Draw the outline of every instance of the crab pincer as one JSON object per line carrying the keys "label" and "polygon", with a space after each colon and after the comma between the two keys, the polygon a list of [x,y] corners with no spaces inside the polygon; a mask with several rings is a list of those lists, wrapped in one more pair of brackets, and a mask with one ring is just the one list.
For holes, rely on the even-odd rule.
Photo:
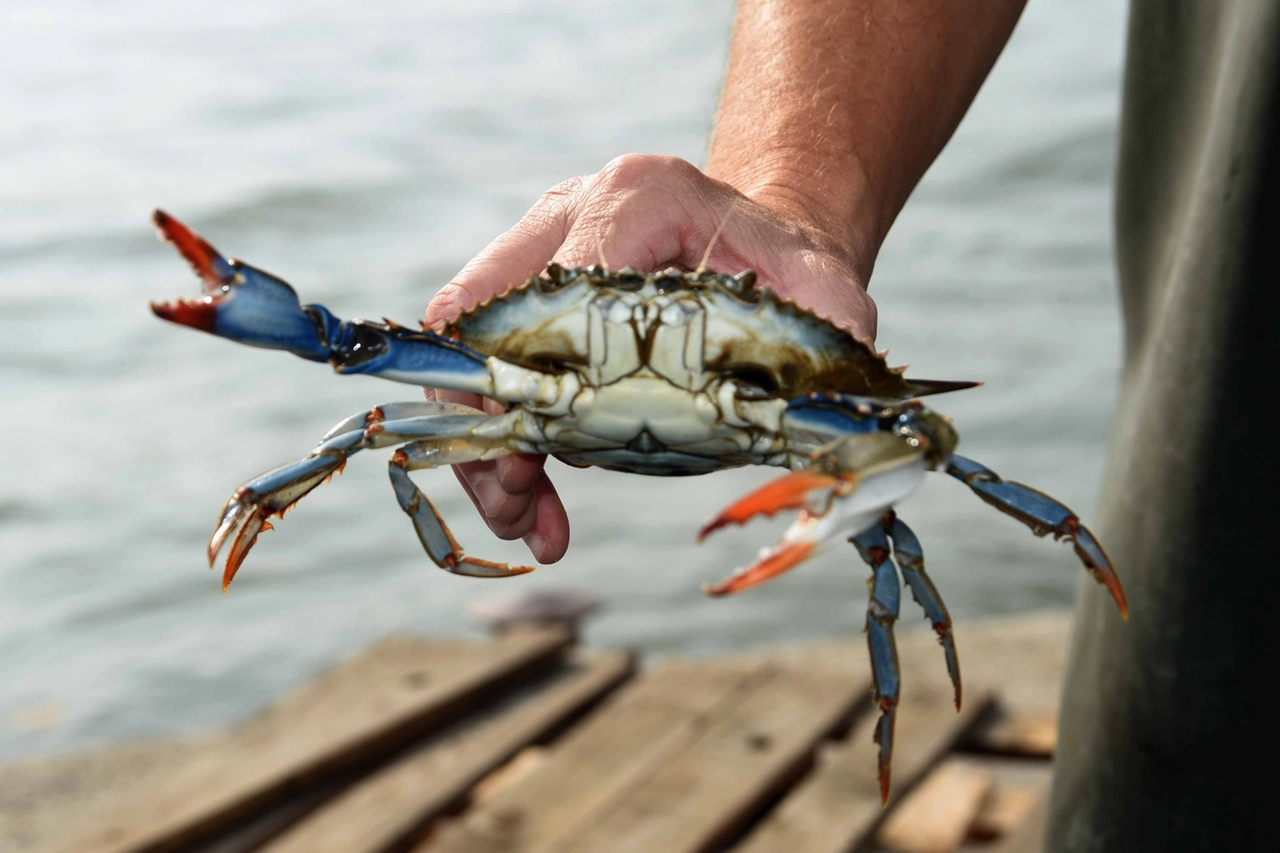
{"label": "crab pincer", "polygon": [[229,260],[178,220],[160,210],[155,210],[153,220],[162,238],[174,245],[201,279],[203,295],[197,299],[182,298],[168,302],[153,302],[150,309],[162,319],[252,346],[287,350],[304,358],[323,361],[330,357],[329,332],[339,324],[335,317],[320,306],[302,306],[293,288],[281,279],[237,260]]}
{"label": "crab pincer", "polygon": [[703,525],[698,541],[713,531],[730,524],[742,524],[755,515],[772,515],[782,510],[799,509],[797,518],[774,547],[762,550],[753,563],[720,582],[703,588],[706,593],[717,596],[738,592],[778,576],[825,549],[871,526],[895,503],[913,492],[922,481],[925,469],[922,450],[891,434],[879,433],[834,440],[812,452],[808,466],[777,479],[739,500]]}

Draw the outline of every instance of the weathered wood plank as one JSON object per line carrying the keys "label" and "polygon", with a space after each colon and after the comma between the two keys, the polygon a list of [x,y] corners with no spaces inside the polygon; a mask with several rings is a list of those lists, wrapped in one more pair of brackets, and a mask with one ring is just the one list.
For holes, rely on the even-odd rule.
{"label": "weathered wood plank", "polygon": [[[868,714],[854,728],[847,741],[825,750],[817,768],[755,828],[738,850],[742,853],[843,853],[868,839],[885,812],[882,808],[876,769],[877,745],[872,741],[877,714]],[[890,805],[890,809],[990,706],[991,693],[970,687],[963,712],[957,714],[950,700],[949,686],[937,683],[906,685],[898,714]]]}
{"label": "weathered wood plank", "polygon": [[1047,784],[1032,788],[1002,786],[997,784],[984,800],[969,829],[969,839],[990,841],[1010,836],[1021,827],[1048,790]]}
{"label": "weathered wood plank", "polygon": [[555,843],[556,853],[697,853],[724,845],[809,766],[820,743],[847,720],[860,704],[865,704],[871,687],[866,676],[851,678],[848,673],[814,672],[767,666],[757,684],[735,704],[717,708],[695,740],[648,776],[618,795],[609,805]]}
{"label": "weathered wood plank", "polygon": [[1056,747],[1057,737],[1057,715],[1051,711],[1017,712],[998,702],[996,712],[980,723],[968,734],[961,745],[962,749],[991,754],[1043,758],[1051,758]]}
{"label": "weathered wood plank", "polygon": [[893,850],[897,853],[951,853],[964,842],[976,817],[993,790],[994,778],[991,774],[961,762],[944,759],[886,816],[876,834],[876,846]]}
{"label": "weathered wood plank", "polygon": [[354,769],[382,759],[476,705],[493,698],[528,671],[553,663],[572,640],[564,629],[519,631],[485,643],[439,643],[401,638],[386,641],[351,660],[241,728],[218,752],[205,755],[161,786],[48,849],[81,853],[159,853],[186,849],[213,839],[264,809],[310,791]]}
{"label": "weathered wood plank", "polygon": [[437,817],[464,799],[473,785],[528,744],[543,737],[629,677],[634,670],[634,658],[627,653],[577,654],[561,672],[502,703],[503,707],[430,743],[350,788],[265,847],[262,853],[384,853],[406,849],[415,835]]}
{"label": "weathered wood plank", "polygon": [[1020,826],[1002,841],[989,848],[990,853],[1040,853],[1044,848],[1044,838],[1046,829],[1049,792],[1047,788],[1042,791]]}
{"label": "weathered wood plank", "polygon": [[547,750],[545,745],[531,745],[525,747],[508,762],[497,768],[474,786],[470,793],[470,804],[477,805],[492,799],[498,792],[521,780],[545,761]]}
{"label": "weathered wood plank", "polygon": [[668,661],[614,694],[604,705],[549,748],[544,761],[526,777],[499,792],[452,825],[446,825],[420,850],[436,853],[516,853],[547,849],[568,831],[659,765],[686,749],[715,709],[737,702],[759,679],[758,667],[726,667],[707,663]]}

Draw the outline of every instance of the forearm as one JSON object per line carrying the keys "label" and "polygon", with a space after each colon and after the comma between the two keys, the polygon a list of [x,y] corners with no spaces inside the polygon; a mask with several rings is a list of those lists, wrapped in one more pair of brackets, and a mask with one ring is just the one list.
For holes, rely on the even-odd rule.
{"label": "forearm", "polygon": [[800,217],[841,245],[853,258],[865,283],[880,244],[911,191],[955,129],[1010,34],[1026,0],[739,0],[726,82],[706,171],[777,211]]}

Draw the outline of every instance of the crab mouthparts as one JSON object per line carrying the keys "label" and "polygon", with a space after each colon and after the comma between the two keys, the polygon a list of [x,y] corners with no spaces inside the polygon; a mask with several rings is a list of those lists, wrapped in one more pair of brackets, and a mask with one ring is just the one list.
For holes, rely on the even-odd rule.
{"label": "crab mouthparts", "polygon": [[218,306],[226,297],[219,295],[192,299],[180,298],[173,301],[150,303],[150,308],[155,315],[165,320],[211,333],[215,331]]}

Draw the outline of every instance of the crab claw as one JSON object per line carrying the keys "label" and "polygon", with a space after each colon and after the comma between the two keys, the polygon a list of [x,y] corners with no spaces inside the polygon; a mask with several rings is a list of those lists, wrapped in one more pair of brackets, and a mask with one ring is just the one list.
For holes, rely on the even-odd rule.
{"label": "crab claw", "polygon": [[340,323],[322,306],[302,306],[293,288],[281,279],[236,260],[227,260],[208,243],[180,222],[158,209],[152,216],[162,238],[174,245],[201,278],[203,295],[200,299],[181,299],[151,304],[152,311],[160,318],[248,345],[285,350],[311,360],[328,360],[330,353],[329,337]]}
{"label": "crab claw", "polygon": [[784,541],[770,548],[763,549],[751,566],[737,572],[719,583],[704,585],[704,594],[717,597],[731,594],[764,582],[793,568],[811,556],[817,543],[804,541],[788,542]]}
{"label": "crab claw", "polygon": [[[731,524],[741,525],[757,515],[771,516],[783,510],[798,510],[813,505],[812,494],[815,490],[829,490],[842,483],[841,479],[829,474],[807,470],[801,470],[780,477],[745,496],[729,506],[703,524],[697,535],[697,541],[701,543],[711,532]],[[847,488],[851,492],[855,481],[850,477]]]}
{"label": "crab claw", "polygon": [[[896,463],[866,468],[859,472],[844,470],[835,475],[811,469],[786,475],[738,502],[704,526],[704,533],[729,523],[739,523],[755,514],[776,512],[782,509],[801,507],[797,518],[774,547],[762,549],[753,563],[716,584],[703,587],[707,594],[717,596],[738,592],[778,576],[827,548],[878,523],[887,509],[916,489],[924,477],[925,465],[922,457],[915,454],[899,457]],[[821,510],[813,510],[808,502],[813,489],[827,489]]]}
{"label": "crab claw", "polygon": [[188,262],[203,282],[205,293],[209,295],[220,293],[223,286],[229,284],[234,276],[234,266],[206,241],[183,224],[162,210],[153,211],[152,220],[163,239],[173,244]]}

